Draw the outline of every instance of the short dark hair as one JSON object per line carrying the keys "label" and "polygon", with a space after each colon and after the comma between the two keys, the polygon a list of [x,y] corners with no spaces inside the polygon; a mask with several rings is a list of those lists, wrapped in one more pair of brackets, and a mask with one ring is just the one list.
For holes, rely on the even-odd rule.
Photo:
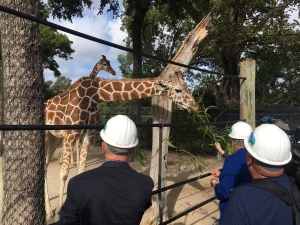
{"label": "short dark hair", "polygon": [[245,147],[244,140],[245,139],[236,139],[232,138],[233,141],[238,145],[242,147]]}
{"label": "short dark hair", "polygon": [[132,148],[121,148],[110,145],[105,142],[106,144],[107,150],[111,153],[115,155],[124,156],[124,155],[128,155],[128,154]]}

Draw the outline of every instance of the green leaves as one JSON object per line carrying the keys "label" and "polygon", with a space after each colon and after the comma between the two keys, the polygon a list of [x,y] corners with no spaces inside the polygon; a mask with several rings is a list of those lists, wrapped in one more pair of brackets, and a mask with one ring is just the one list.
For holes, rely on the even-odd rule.
{"label": "green leaves", "polygon": [[176,148],[170,141],[169,139],[165,138],[164,140],[163,138],[163,142],[165,142],[169,147]]}
{"label": "green leaves", "polygon": [[57,78],[57,79],[54,83],[51,81],[47,81],[44,83],[45,91],[45,99],[48,99],[55,96],[64,91],[68,88],[70,87],[72,80],[66,77],[62,76],[61,76]]}
{"label": "green leaves", "polygon": [[[54,29],[40,24],[39,26],[39,30],[42,48],[42,53],[43,67],[50,70],[54,72],[54,76],[57,77],[61,75],[58,64],[54,58],[57,57],[67,60],[72,59],[71,54],[76,51],[70,47],[74,43],[69,40],[67,36],[58,32]],[[38,16],[42,19],[46,20],[49,16],[50,12],[50,7],[42,2],[38,2],[38,9],[39,11]]]}

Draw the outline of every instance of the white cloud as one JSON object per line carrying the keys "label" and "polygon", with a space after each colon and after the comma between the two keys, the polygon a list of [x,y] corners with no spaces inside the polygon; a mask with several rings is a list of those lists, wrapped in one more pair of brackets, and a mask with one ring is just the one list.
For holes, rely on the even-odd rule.
{"label": "white cloud", "polygon": [[[89,75],[97,61],[104,55],[110,60],[112,66],[117,73],[116,78],[122,76],[118,68],[120,64],[117,60],[119,54],[126,54],[126,52],[109,46],[81,38],[74,35],[59,31],[60,32],[66,34],[73,43],[71,47],[76,51],[72,54],[73,60],[66,61],[59,58],[55,58],[59,65],[59,69],[63,76],[70,78],[74,83],[78,78]],[[106,13],[97,16],[98,6],[94,5],[91,10],[86,8],[83,13],[83,18],[72,18],[72,23],[68,21],[53,19],[55,20],[49,19],[48,21],[85,34],[119,45],[125,46],[125,42],[123,42],[127,35],[126,33],[120,30],[121,24],[121,19],[113,19]],[[45,80],[51,80],[55,81],[56,79],[51,70],[45,70],[44,72]],[[105,72],[100,71],[98,76],[111,79],[115,77]]]}

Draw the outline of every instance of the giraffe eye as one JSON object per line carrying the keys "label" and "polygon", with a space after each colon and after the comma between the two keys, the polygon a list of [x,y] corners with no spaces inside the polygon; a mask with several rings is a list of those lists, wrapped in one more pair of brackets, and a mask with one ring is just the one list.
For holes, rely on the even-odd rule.
{"label": "giraffe eye", "polygon": [[183,91],[180,89],[175,89],[176,93],[179,93]]}

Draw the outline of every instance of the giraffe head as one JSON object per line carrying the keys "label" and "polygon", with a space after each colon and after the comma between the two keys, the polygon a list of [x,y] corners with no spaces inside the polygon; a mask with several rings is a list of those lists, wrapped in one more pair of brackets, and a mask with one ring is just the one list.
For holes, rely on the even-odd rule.
{"label": "giraffe head", "polygon": [[103,58],[99,60],[97,64],[99,64],[100,65],[102,70],[107,72],[113,75],[116,75],[116,73],[112,67],[111,67],[109,59],[108,61],[104,55],[102,55]]}
{"label": "giraffe head", "polygon": [[199,107],[197,102],[196,102],[194,98],[189,91],[186,83],[183,81],[182,76],[182,72],[180,71],[176,71],[173,78],[167,79],[162,83],[166,88],[164,91],[165,91],[165,95],[166,95],[175,103],[181,107],[187,109],[188,112],[191,112],[191,108],[195,111],[199,111]]}

